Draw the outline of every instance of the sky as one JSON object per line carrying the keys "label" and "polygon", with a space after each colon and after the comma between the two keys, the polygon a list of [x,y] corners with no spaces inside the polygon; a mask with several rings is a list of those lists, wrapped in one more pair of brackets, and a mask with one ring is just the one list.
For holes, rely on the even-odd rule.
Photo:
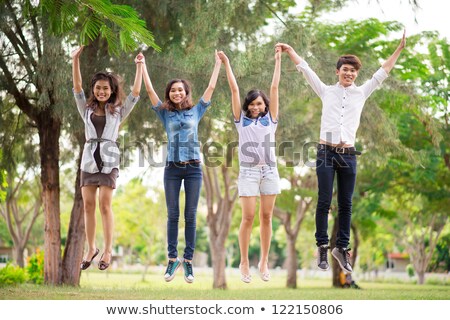
{"label": "sky", "polygon": [[[422,31],[438,31],[441,36],[450,39],[450,26],[448,14],[450,11],[450,0],[418,0],[420,8],[414,12],[408,0],[360,0],[353,2],[343,9],[323,16],[323,21],[340,22],[350,19],[361,20],[376,16],[380,21],[398,21],[405,25],[407,36],[418,33]],[[131,178],[139,176],[145,173],[146,179],[143,181],[151,181],[151,185],[162,185],[163,169],[159,167],[155,168],[139,167],[138,162],[138,157],[136,154],[135,161],[130,167],[121,169],[120,177],[118,180],[118,185],[126,185]],[[292,12],[301,12],[307,2],[306,0],[297,0],[297,8]],[[402,35],[400,31],[398,38]]]}

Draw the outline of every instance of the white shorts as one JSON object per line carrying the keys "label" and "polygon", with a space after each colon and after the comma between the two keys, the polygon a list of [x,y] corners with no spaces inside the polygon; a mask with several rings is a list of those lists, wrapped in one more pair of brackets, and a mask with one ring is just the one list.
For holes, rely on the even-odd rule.
{"label": "white shorts", "polygon": [[241,166],[238,179],[238,188],[239,196],[251,196],[268,195],[281,194],[280,186],[279,175],[277,168],[264,165],[265,166],[245,167]]}

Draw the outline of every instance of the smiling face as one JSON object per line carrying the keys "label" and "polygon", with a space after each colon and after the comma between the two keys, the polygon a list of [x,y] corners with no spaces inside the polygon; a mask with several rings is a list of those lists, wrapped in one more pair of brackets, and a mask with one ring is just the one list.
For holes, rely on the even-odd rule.
{"label": "smiling face", "polygon": [[265,103],[262,97],[260,96],[257,97],[257,98],[250,102],[250,103],[248,106],[248,110],[250,111],[251,117],[252,118],[257,118],[261,112],[264,112],[266,107]]}
{"label": "smiling face", "polygon": [[358,71],[353,65],[349,64],[344,64],[338,69],[336,69],[336,74],[338,77],[340,85],[347,87],[352,85],[356,79],[358,75]]}
{"label": "smiling face", "polygon": [[186,96],[186,93],[184,85],[182,82],[176,82],[172,84],[172,85],[169,92],[169,98],[172,103],[178,106],[184,100]]}
{"label": "smiling face", "polygon": [[262,113],[266,114],[269,110],[269,100],[265,93],[260,90],[256,89],[251,89],[247,94],[244,101],[242,108],[246,117],[252,118],[256,118]]}
{"label": "smiling face", "polygon": [[112,92],[110,84],[108,80],[99,80],[95,82],[93,90],[93,93],[95,97],[100,104],[104,104],[108,101],[111,96]]}

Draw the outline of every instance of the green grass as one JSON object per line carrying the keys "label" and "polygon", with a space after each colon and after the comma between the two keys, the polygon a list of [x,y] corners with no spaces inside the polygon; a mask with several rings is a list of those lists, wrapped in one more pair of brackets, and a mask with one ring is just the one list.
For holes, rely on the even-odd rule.
{"label": "green grass", "polygon": [[45,300],[170,300],[310,300],[450,300],[450,286],[432,285],[399,284],[358,282],[362,290],[331,288],[331,279],[311,280],[298,279],[298,289],[289,289],[285,287],[285,275],[274,274],[270,282],[265,283],[254,273],[251,285],[241,282],[237,273],[228,272],[227,277],[228,290],[212,290],[212,274],[197,272],[194,284],[186,284],[180,271],[172,282],[166,283],[160,273],[152,272],[146,276],[146,281],[142,282],[142,275],[138,274],[106,272],[101,272],[94,270],[90,270],[82,274],[80,287],[56,287],[27,284],[0,288],[0,299],[17,300],[25,299],[30,300],[36,299]]}

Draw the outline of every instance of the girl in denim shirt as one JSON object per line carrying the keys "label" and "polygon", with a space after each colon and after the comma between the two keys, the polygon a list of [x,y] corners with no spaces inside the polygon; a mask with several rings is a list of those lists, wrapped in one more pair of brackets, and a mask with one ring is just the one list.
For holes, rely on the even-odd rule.
{"label": "girl in denim shirt", "polygon": [[82,270],[87,269],[100,251],[95,244],[96,222],[96,203],[97,189],[99,189],[98,198],[103,226],[104,240],[104,250],[97,267],[102,271],[108,268],[111,262],[112,256],[113,226],[112,197],[119,171],[120,155],[116,142],[120,125],[132,110],[139,99],[139,95],[142,82],[142,53],[135,58],[136,68],[136,75],[132,91],[124,101],[124,94],[117,75],[107,72],[97,72],[90,81],[90,96],[87,101],[83,91],[79,60],[83,47],[79,47],[72,53],[73,91],[79,112],[84,121],[86,141],[82,155],[80,180],[84,209],[85,229],[88,246],[88,251],[80,266]]}
{"label": "girl in denim shirt", "polygon": [[[178,79],[171,80],[166,86],[164,103],[160,100],[153,87],[146,66],[143,72],[144,82],[152,104],[152,108],[156,113],[163,124],[168,138],[168,150],[166,165],[164,173],[164,185],[168,215],[167,230],[168,252],[168,265],[164,275],[165,281],[171,281],[174,277],[176,271],[182,263],[184,270],[184,278],[187,283],[192,283],[194,279],[192,261],[195,247],[196,227],[196,215],[202,181],[202,171],[200,163],[200,145],[198,139],[198,124],[210,104],[210,100],[216,85],[221,65],[221,61],[216,50],[215,57],[215,66],[208,87],[197,104],[193,106],[190,85],[186,80]],[[181,184],[184,180],[185,195],[185,236],[186,244],[182,262],[178,257],[177,245],[178,241],[178,225],[180,213],[179,206],[179,197]]]}
{"label": "girl in denim shirt", "polygon": [[270,92],[270,104],[266,95],[261,90],[252,90],[247,94],[241,111],[239,89],[227,56],[221,52],[219,56],[225,66],[228,80],[232,95],[232,109],[234,120],[239,136],[239,154],[240,170],[238,180],[238,188],[242,211],[242,218],[239,231],[239,244],[241,256],[240,266],[241,280],[246,283],[250,283],[251,279],[248,252],[253,222],[255,214],[257,197],[260,196],[260,239],[261,251],[258,266],[260,276],[263,281],[269,281],[270,277],[268,265],[268,258],[272,233],[272,216],[276,198],[280,191],[279,176],[276,164],[275,147],[275,133],[278,122],[278,87],[280,79],[281,57],[281,49],[275,49],[275,67]]}

